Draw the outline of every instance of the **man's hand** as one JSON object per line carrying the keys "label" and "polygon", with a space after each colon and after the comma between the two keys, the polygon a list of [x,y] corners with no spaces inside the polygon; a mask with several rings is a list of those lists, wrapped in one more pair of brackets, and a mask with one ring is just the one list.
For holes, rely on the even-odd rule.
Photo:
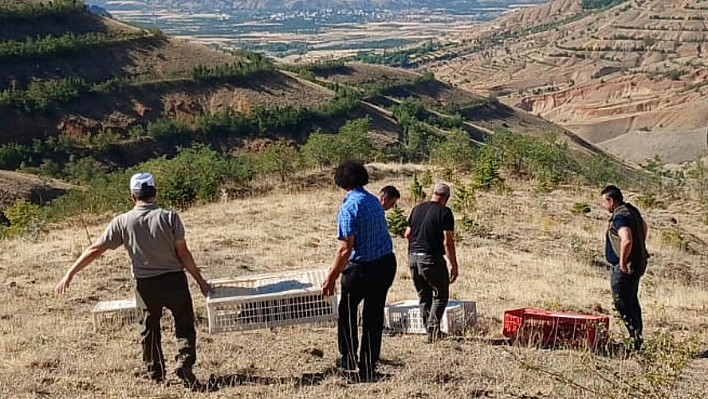
{"label": "man's hand", "polygon": [[55,292],[62,295],[67,290],[76,274],[100,256],[109,248],[102,243],[94,243],[85,249],[76,261],[72,265],[55,287]]}
{"label": "man's hand", "polygon": [[73,276],[68,273],[66,273],[55,287],[55,292],[58,294],[62,294],[66,292],[66,291],[69,287],[73,278]]}
{"label": "man's hand", "polygon": [[201,279],[198,283],[200,289],[203,295],[203,296],[207,297],[209,294],[213,292],[211,286],[203,279]]}
{"label": "man's hand", "polygon": [[451,284],[455,282],[457,279],[459,275],[459,272],[457,267],[453,267],[451,268],[450,277],[450,282]]}
{"label": "man's hand", "polygon": [[631,275],[633,271],[630,264],[624,264],[620,263],[619,266],[621,272],[628,275]]}
{"label": "man's hand", "polygon": [[336,285],[336,281],[338,276],[334,276],[332,273],[328,273],[327,278],[323,281],[322,288],[322,295],[326,297],[326,296],[330,296],[334,295]]}

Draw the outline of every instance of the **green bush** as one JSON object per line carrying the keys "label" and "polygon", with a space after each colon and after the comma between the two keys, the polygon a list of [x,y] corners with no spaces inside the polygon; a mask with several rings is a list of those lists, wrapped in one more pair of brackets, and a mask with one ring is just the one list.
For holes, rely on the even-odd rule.
{"label": "green bush", "polygon": [[476,205],[476,201],[475,190],[473,186],[467,186],[460,184],[456,186],[452,196],[452,209],[458,212],[465,213],[474,210]]}
{"label": "green bush", "polygon": [[125,40],[144,36],[144,32],[130,33],[109,34],[97,32],[90,32],[83,34],[78,34],[70,33],[60,36],[47,36],[43,38],[28,38],[24,41],[17,41],[9,40],[0,42],[0,59],[5,58],[33,57],[51,55],[74,53],[87,50],[100,45],[104,45],[119,40]]}
{"label": "green bush", "polygon": [[53,0],[53,1],[38,3],[22,3],[14,5],[10,5],[4,4],[0,9],[0,25],[20,21],[27,22],[49,16],[57,16],[82,12],[84,11],[84,2],[80,0]]}
{"label": "green bush", "polygon": [[622,177],[620,173],[619,166],[609,158],[603,155],[595,155],[580,161],[580,173],[585,183],[596,186],[603,186],[608,184],[608,182],[621,181]]}
{"label": "green bush", "polygon": [[576,214],[583,214],[591,212],[591,208],[590,207],[587,203],[581,202],[575,202],[571,207],[571,213]]}
{"label": "green bush", "polygon": [[238,180],[244,183],[252,177],[252,169],[236,158],[222,155],[204,145],[196,145],[190,148],[180,149],[179,153],[172,159],[159,158],[142,164],[141,169],[150,171],[154,174],[158,188],[160,203],[170,207],[183,209],[198,203],[205,203],[213,201],[217,196],[219,187],[228,180]]}
{"label": "green bush", "polygon": [[395,206],[387,216],[387,220],[388,228],[391,234],[398,236],[403,237],[405,231],[408,226],[408,222],[405,214],[402,209],[397,206]]}
{"label": "green bush", "polygon": [[346,159],[354,159],[369,160],[373,152],[373,147],[367,135],[369,123],[369,118],[361,118],[359,119],[351,120],[341,127],[338,134],[328,134],[317,131],[311,133],[309,138],[302,148],[302,153],[306,163],[313,166],[333,166]]}
{"label": "green bush", "polygon": [[479,149],[473,164],[472,171],[472,182],[474,187],[486,190],[489,190],[494,187],[502,187],[504,184],[504,180],[500,174],[500,163],[495,154],[495,149],[486,146]]}
{"label": "green bush", "polygon": [[416,204],[425,201],[426,195],[423,189],[422,185],[418,179],[416,173],[414,173],[410,188],[411,199],[412,198]]}
{"label": "green bush", "polygon": [[300,153],[295,147],[282,141],[267,146],[253,157],[253,162],[257,171],[264,174],[275,174],[279,176],[282,183],[286,182],[287,178],[293,174],[297,169],[300,159]]}
{"label": "green bush", "polygon": [[196,145],[190,148],[180,149],[177,155],[171,159],[164,157],[157,158],[121,171],[106,173],[89,174],[88,170],[92,169],[93,161],[89,158],[75,161],[77,170],[81,170],[88,182],[85,188],[69,190],[65,195],[56,199],[49,205],[48,214],[51,220],[59,220],[84,214],[114,213],[127,211],[132,205],[127,185],[131,174],[147,171],[154,174],[158,191],[158,203],[165,207],[182,209],[198,203],[205,203],[216,199],[220,186],[227,184],[238,186],[246,186],[253,177],[253,168],[244,159],[220,154],[204,145]]}
{"label": "green bush", "polygon": [[432,173],[429,169],[425,169],[425,170],[420,180],[420,184],[421,183],[423,187],[430,187],[433,183],[433,178]]}
{"label": "green bush", "polygon": [[10,222],[10,226],[6,227],[0,227],[0,237],[5,238],[16,237],[20,236],[36,240],[46,233],[46,217],[42,208],[23,199],[19,199],[12,205],[4,210],[5,215]]}
{"label": "green bush", "polygon": [[666,244],[682,251],[689,251],[689,243],[687,238],[682,230],[678,228],[675,228],[670,230],[662,230],[660,237],[662,243]]}
{"label": "green bush", "polygon": [[504,170],[513,177],[535,181],[538,188],[548,190],[553,188],[564,182],[570,182],[579,171],[580,167],[576,160],[570,155],[567,144],[559,142],[554,134],[547,134],[540,138],[515,134],[506,130],[498,130],[488,141],[488,146],[492,148],[500,169]]}
{"label": "green bush", "polygon": [[449,168],[455,170],[470,171],[474,154],[471,140],[468,133],[459,129],[453,129],[448,133],[443,141],[434,147],[431,153],[431,161],[445,168]]}
{"label": "green bush", "polygon": [[641,208],[645,209],[649,209],[655,207],[658,203],[658,201],[655,194],[651,192],[646,193],[642,194],[637,197],[637,205]]}

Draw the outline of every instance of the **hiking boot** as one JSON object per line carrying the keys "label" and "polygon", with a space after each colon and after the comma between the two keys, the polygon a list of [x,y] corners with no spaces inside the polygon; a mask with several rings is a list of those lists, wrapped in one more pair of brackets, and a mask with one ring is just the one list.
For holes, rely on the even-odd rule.
{"label": "hiking boot", "polygon": [[191,367],[176,367],[175,372],[176,376],[182,381],[185,387],[189,388],[193,388],[199,385],[199,381],[192,371]]}
{"label": "hiking boot", "polygon": [[336,359],[336,365],[337,367],[346,371],[353,371],[357,369],[357,364],[355,360],[351,357],[340,357]]}

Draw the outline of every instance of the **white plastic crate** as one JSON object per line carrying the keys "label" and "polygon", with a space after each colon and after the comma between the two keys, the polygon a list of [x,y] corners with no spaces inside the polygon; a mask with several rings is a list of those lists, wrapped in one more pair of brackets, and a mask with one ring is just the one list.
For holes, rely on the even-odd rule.
{"label": "white plastic crate", "polygon": [[135,299],[123,299],[125,300],[103,301],[97,303],[92,310],[94,331],[98,330],[100,326],[107,325],[121,325],[139,322],[142,317],[142,311],[136,305]]}
{"label": "white plastic crate", "polygon": [[[425,334],[427,330],[420,313],[420,308],[419,301],[415,300],[405,300],[388,304],[385,308],[385,327],[396,332],[418,334]],[[440,324],[440,330],[444,333],[454,335],[460,335],[468,328],[476,323],[476,303],[471,301],[460,301],[450,300],[447,305],[443,314]]]}
{"label": "white plastic crate", "polygon": [[250,330],[300,324],[331,321],[337,319],[337,295],[322,297],[321,286],[327,275],[327,270],[300,270],[236,278],[209,280],[213,292],[207,297],[207,310],[210,333]]}

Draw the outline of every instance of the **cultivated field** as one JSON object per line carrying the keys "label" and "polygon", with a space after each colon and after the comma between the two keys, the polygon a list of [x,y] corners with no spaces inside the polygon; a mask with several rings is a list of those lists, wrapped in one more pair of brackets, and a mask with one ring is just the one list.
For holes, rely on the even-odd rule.
{"label": "cultivated field", "polygon": [[[452,297],[478,301],[479,326],[463,338],[425,346],[419,336],[384,336],[382,371],[390,376],[377,383],[350,383],[332,368],[337,355],[335,327],[303,326],[210,336],[207,332],[205,301],[190,281],[199,322],[197,376],[223,384],[218,391],[207,394],[187,392],[172,374],[166,384],[154,385],[133,375],[141,369],[138,325],[92,331],[90,308],[98,301],[128,298],[133,294],[127,256],[123,249],[110,252],[76,277],[66,296],[56,297],[52,288],[83,247],[99,235],[111,215],[99,218],[82,228],[81,223],[55,228],[41,241],[16,240],[0,242],[0,332],[0,398],[102,398],[257,397],[349,398],[354,397],[418,398],[623,398],[632,396],[616,387],[631,378],[641,384],[647,374],[638,370],[642,357],[606,357],[575,350],[550,350],[500,344],[503,310],[531,306],[611,314],[608,272],[594,260],[602,254],[607,215],[599,208],[596,188],[566,188],[544,195],[510,182],[510,193],[478,193],[476,209],[468,212],[479,223],[473,232],[459,230],[458,251],[461,279],[452,286]],[[265,195],[203,206],[182,213],[190,244],[197,262],[208,279],[329,265],[335,249],[336,215],[343,193],[332,186],[329,174],[319,173],[297,178],[303,188],[275,187]],[[640,293],[649,341],[668,330],[681,342],[693,338],[697,353],[705,351],[708,344],[705,284],[708,280],[705,258],[707,234],[697,204],[683,200],[666,203],[666,209],[647,209],[651,262]],[[404,197],[399,205],[408,213],[413,205],[408,193],[412,171],[421,167],[376,165],[369,188],[372,192],[389,183],[399,187]],[[683,372],[672,398],[698,398],[707,390],[708,359],[695,358]],[[398,273],[388,301],[416,298],[408,275],[405,241],[395,238]],[[175,348],[172,326],[164,326],[163,343],[169,367]],[[677,249],[663,232],[680,232],[689,249]],[[581,201],[593,208],[588,214],[572,214],[571,207]],[[547,375],[554,372],[586,388],[578,390]],[[610,328],[615,336],[625,332],[614,319]],[[637,197],[629,193],[630,203]]]}

